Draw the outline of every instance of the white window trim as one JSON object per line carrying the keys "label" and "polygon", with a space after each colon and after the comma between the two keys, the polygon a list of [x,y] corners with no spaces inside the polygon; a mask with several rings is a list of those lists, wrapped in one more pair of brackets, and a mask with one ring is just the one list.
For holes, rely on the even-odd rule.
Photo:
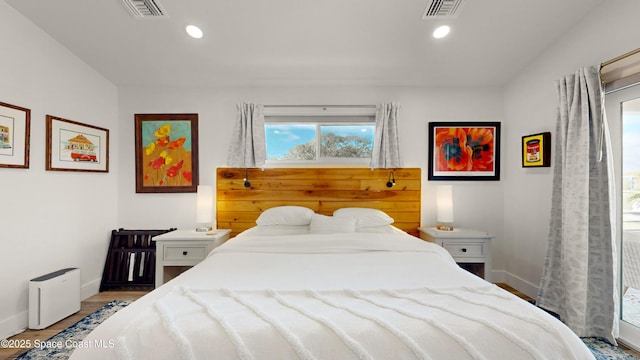
{"label": "white window trim", "polygon": [[265,105],[263,111],[264,117],[289,116],[371,116],[375,117],[376,111],[376,107],[372,105],[354,106],[353,107],[349,106],[271,106]]}

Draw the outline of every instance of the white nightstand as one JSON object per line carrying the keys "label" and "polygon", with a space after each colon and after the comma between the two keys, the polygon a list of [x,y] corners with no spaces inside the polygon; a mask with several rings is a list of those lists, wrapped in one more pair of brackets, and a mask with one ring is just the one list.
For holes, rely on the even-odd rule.
{"label": "white nightstand", "polygon": [[455,229],[452,231],[443,231],[428,227],[423,227],[418,229],[420,230],[420,238],[438,244],[447,250],[461,267],[483,278],[488,281],[491,281],[492,258],[491,245],[491,240],[493,236],[485,232],[465,229]]}
{"label": "white nightstand", "polygon": [[193,266],[201,261],[216,247],[227,241],[230,237],[231,229],[218,229],[214,235],[209,235],[205,232],[197,232],[194,230],[177,230],[156,236],[152,240],[156,242],[156,261],[155,284],[156,288],[165,283],[165,275],[173,277],[185,270],[185,268]]}

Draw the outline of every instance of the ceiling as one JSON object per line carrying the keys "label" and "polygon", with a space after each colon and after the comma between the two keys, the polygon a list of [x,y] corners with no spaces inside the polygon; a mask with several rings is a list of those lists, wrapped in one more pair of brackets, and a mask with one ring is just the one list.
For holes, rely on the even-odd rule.
{"label": "ceiling", "polygon": [[[9,4],[117,86],[187,86],[208,87],[231,86],[457,86],[466,87],[503,85],[603,0],[468,0],[454,19],[421,19],[429,0],[157,0],[168,16],[157,18],[133,18],[119,0],[5,0]],[[445,22],[453,28],[447,38],[436,40],[430,36],[434,28]],[[190,38],[183,30],[188,23],[198,25],[205,33],[201,40]]]}

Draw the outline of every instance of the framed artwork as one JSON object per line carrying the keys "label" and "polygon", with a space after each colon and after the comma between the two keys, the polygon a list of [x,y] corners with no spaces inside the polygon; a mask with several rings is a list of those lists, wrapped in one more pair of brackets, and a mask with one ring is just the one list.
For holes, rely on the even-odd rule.
{"label": "framed artwork", "polygon": [[46,170],[65,171],[109,172],[109,130],[49,115],[46,115]]}
{"label": "framed artwork", "polygon": [[499,180],[500,160],[500,122],[429,122],[429,138],[428,180]]}
{"label": "framed artwork", "polygon": [[198,114],[135,114],[135,145],[136,167],[136,193],[169,193],[196,192],[199,179],[198,166]]}
{"label": "framed artwork", "polygon": [[29,152],[30,130],[30,109],[28,109],[13,105],[0,102],[0,167],[13,168],[29,168]]}
{"label": "framed artwork", "polygon": [[550,167],[550,160],[551,152],[550,148],[551,140],[551,133],[549,132],[542,133],[524,136],[522,138],[522,167]]}

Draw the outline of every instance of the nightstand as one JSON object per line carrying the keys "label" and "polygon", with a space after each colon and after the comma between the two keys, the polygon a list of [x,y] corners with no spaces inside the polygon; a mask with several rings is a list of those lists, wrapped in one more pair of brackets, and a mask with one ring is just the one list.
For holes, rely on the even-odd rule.
{"label": "nightstand", "polygon": [[231,229],[218,229],[215,234],[209,235],[205,232],[197,232],[194,230],[177,230],[156,236],[152,240],[156,242],[156,259],[155,288],[159,287],[171,278],[176,276],[180,273],[204,260],[213,249],[226,241],[230,238]]}
{"label": "nightstand", "polygon": [[447,250],[461,267],[483,278],[488,281],[491,281],[492,258],[491,255],[491,240],[493,236],[485,232],[466,229],[455,229],[452,231],[443,231],[428,227],[423,227],[419,229],[421,239],[435,243],[441,246]]}

